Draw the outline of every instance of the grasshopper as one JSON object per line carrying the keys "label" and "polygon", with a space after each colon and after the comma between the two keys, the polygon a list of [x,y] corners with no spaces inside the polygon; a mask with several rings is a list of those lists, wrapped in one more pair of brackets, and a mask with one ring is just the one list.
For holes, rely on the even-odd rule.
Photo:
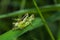
{"label": "grasshopper", "polygon": [[29,13],[25,14],[21,19],[17,19],[19,20],[15,23],[12,24],[14,24],[14,28],[12,29],[22,29],[29,25],[30,23],[31,25],[31,23],[34,19],[34,15],[33,13],[30,17],[28,14]]}

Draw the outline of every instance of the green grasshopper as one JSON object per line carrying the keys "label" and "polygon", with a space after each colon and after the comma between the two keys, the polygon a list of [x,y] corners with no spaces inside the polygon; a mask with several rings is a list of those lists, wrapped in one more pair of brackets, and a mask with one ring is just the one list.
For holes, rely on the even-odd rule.
{"label": "green grasshopper", "polygon": [[14,28],[12,29],[22,29],[29,25],[30,23],[31,25],[31,23],[34,19],[34,15],[33,13],[30,17],[28,14],[28,13],[24,15],[21,19],[17,19],[17,22],[16,23],[12,23],[14,24]]}

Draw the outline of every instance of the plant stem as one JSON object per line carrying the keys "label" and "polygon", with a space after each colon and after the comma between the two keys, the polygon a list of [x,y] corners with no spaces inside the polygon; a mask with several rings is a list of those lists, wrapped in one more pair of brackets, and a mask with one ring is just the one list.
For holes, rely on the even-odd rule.
{"label": "plant stem", "polygon": [[26,2],[26,0],[22,0],[20,8],[23,9],[24,9]]}
{"label": "plant stem", "polygon": [[52,40],[56,40],[55,39],[51,31],[52,30],[50,30],[48,25],[41,12],[41,9],[40,11],[37,5],[35,0],[33,0],[35,6],[41,18],[43,23],[44,23],[45,27],[49,34]]}

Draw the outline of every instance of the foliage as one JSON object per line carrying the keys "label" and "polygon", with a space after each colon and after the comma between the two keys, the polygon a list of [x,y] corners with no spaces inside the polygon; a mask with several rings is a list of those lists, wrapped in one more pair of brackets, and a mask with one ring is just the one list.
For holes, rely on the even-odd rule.
{"label": "foliage", "polygon": [[[60,0],[1,0],[0,3],[0,40],[60,40],[60,11],[59,13],[60,9],[60,3],[59,5],[60,1]],[[16,21],[13,19],[17,18],[21,18],[22,16],[22,15],[26,14],[27,12],[29,15],[34,14],[35,18],[34,21],[30,22],[32,23],[30,24],[23,29],[20,29],[12,30],[13,26],[14,27],[12,23]]]}

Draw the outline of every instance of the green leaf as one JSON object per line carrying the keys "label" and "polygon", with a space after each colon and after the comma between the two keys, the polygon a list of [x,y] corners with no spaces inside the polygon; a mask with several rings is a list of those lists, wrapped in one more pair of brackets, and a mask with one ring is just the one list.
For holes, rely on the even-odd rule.
{"label": "green leaf", "polygon": [[[0,36],[0,40],[8,40],[6,39],[11,40],[12,40],[18,37],[19,36],[23,35],[25,33],[34,29],[42,26],[43,24],[40,18],[36,18],[34,22],[33,21],[32,26],[30,25],[25,28],[26,29],[18,30],[13,31],[15,30],[11,30],[1,35]],[[57,21],[54,19],[59,18],[58,21],[60,18],[59,19],[60,16],[58,16],[60,13],[57,13],[53,15],[47,19],[46,20],[51,22],[52,21],[54,20]],[[52,19],[51,20],[51,18],[52,18]]]}
{"label": "green leaf", "polygon": [[29,31],[36,28],[40,26],[41,28],[42,24],[41,19],[40,18],[36,18],[32,24],[32,26],[30,25],[25,28],[26,29],[18,30],[11,30],[2,35],[0,35],[0,40],[12,40],[19,36],[20,36],[28,31]]}
{"label": "green leaf", "polygon": [[[14,12],[6,14],[0,15],[0,18],[2,18],[14,16],[21,15],[28,12],[29,13],[37,13],[36,9],[34,7],[33,9],[29,9],[21,10]],[[51,11],[55,11],[60,10],[60,4],[56,4],[58,5],[52,5],[44,6],[40,7],[41,11],[44,12]]]}

